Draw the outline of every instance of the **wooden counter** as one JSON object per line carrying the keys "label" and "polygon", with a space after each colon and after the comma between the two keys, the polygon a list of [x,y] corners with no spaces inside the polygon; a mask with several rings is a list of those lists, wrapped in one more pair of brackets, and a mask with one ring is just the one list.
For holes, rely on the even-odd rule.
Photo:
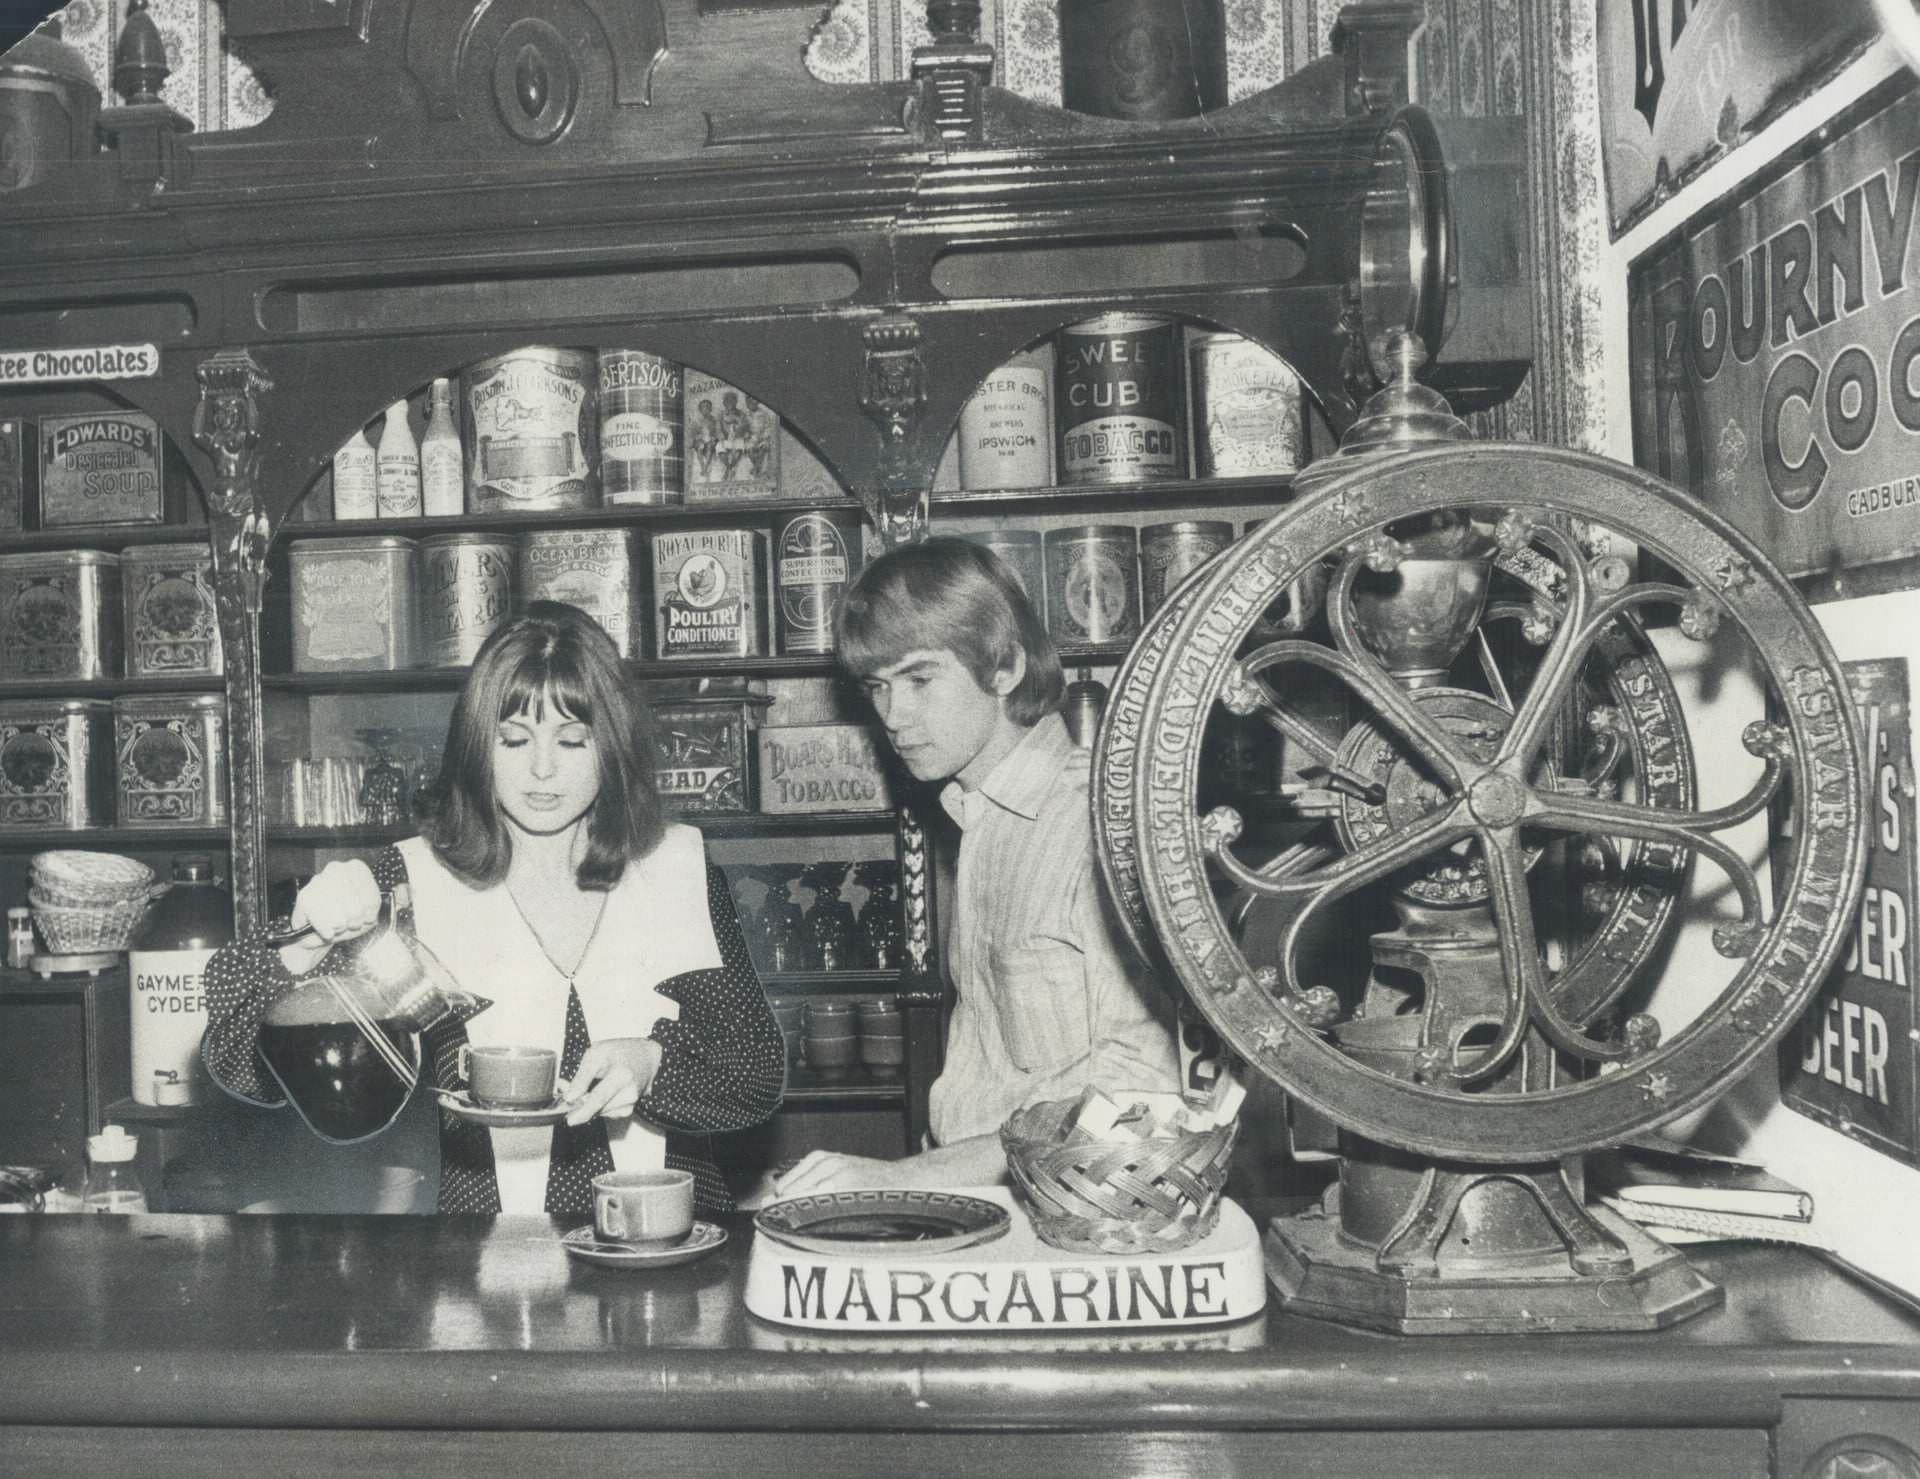
{"label": "wooden counter", "polygon": [[1494,1474],[1827,1476],[1872,1456],[1886,1475],[1920,1474],[1920,1316],[1902,1302],[1799,1250],[1727,1246],[1697,1259],[1728,1291],[1727,1307],[1660,1334],[1455,1339],[1380,1337],[1269,1312],[1246,1323],[1179,1334],[831,1337],[763,1325],[740,1305],[750,1221],[735,1218],[729,1245],[700,1263],[642,1274],[575,1265],[556,1240],[575,1219],[422,1217],[0,1216],[0,1474],[118,1476],[533,1476],[555,1473],[746,1476],[1101,1475],[1485,1476]]}

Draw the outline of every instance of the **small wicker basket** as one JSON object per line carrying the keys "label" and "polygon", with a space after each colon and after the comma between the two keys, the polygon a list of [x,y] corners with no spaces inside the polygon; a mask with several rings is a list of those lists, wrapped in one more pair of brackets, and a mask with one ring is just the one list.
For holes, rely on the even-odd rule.
{"label": "small wicker basket", "polygon": [[29,892],[29,905],[35,927],[50,953],[61,955],[126,951],[144,919],[152,901],[146,893],[108,905],[70,906],[48,900],[36,889]]}
{"label": "small wicker basket", "polygon": [[1215,1229],[1238,1125],[1236,1120],[1204,1131],[1142,1138],[1123,1134],[1099,1140],[1072,1128],[1078,1100],[1040,1102],[1013,1113],[999,1132],[1011,1172],[1030,1210],[1036,1232],[1047,1244],[1080,1253],[1121,1254],[1172,1252],[1198,1241]]}
{"label": "small wicker basket", "polygon": [[32,871],[37,881],[64,886],[67,890],[98,895],[142,895],[155,881],[154,872],[148,865],[136,859],[117,854],[76,849],[61,849],[36,853],[31,859]]}

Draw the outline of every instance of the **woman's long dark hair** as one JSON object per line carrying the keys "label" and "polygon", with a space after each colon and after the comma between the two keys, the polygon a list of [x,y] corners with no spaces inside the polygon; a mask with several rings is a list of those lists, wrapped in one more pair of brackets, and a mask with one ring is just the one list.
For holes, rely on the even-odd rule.
{"label": "woman's long dark hair", "polygon": [[474,884],[491,885],[505,877],[512,850],[511,832],[494,795],[493,766],[497,727],[506,718],[524,713],[540,718],[548,706],[591,729],[599,771],[599,792],[589,815],[587,851],[575,874],[580,888],[605,892],[618,882],[628,860],[646,856],[661,841],[666,823],[657,785],[658,750],[652,716],[636,684],[627,676],[613,642],[594,620],[577,606],[538,600],[490,637],[481,649],[451,714],[440,772],[423,801],[423,834],[447,867]]}

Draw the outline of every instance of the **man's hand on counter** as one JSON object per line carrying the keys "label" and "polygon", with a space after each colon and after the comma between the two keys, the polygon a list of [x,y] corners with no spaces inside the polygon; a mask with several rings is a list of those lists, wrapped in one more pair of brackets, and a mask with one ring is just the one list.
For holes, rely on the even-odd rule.
{"label": "man's hand on counter", "polygon": [[1004,1153],[997,1136],[987,1133],[899,1160],[887,1160],[823,1150],[811,1151],[773,1184],[772,1193],[777,1198],[828,1192],[877,1189],[946,1189],[997,1184],[1005,1174]]}

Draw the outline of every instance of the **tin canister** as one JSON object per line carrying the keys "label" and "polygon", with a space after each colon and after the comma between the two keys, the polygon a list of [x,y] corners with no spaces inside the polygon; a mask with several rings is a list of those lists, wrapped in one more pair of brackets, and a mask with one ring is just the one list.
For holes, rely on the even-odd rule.
{"label": "tin canister", "polygon": [[211,549],[201,542],[131,547],[121,555],[126,670],[129,676],[217,675],[225,671],[214,589]]}
{"label": "tin canister", "polygon": [[684,501],[683,402],[684,374],[681,366],[658,355],[635,349],[602,350],[598,357],[598,408],[600,427],[602,501],[607,505],[680,503]]}
{"label": "tin canister", "polygon": [[1087,525],[1048,530],[1043,537],[1046,572],[1046,616],[1050,635],[1060,644],[1105,643],[1132,639],[1139,632],[1138,541],[1135,529],[1125,525]]}
{"label": "tin canister", "polygon": [[37,486],[38,446],[37,431],[32,422],[16,417],[0,417],[0,532],[19,532],[25,528],[26,511],[34,497]]}
{"label": "tin canister", "polygon": [[1143,617],[1150,618],[1161,604],[1190,574],[1235,541],[1232,522],[1193,520],[1151,525],[1139,531]]}
{"label": "tin canister", "polygon": [[477,533],[453,533],[428,537],[418,543],[424,583],[423,657],[429,667],[469,666],[490,634],[510,618],[514,610],[516,547],[512,539]]}
{"label": "tin canister", "polygon": [[654,718],[661,764],[655,775],[663,803],[671,813],[739,813],[755,809],[755,791],[749,759],[760,714],[773,702],[766,694],[750,691],[748,679],[734,678],[654,681],[645,685]]}
{"label": "tin canister", "polygon": [[567,529],[529,532],[521,538],[519,554],[520,584],[523,601],[549,600],[571,604],[589,613],[608,634],[623,657],[638,658],[644,648],[640,582],[635,570],[636,532],[624,529]]}
{"label": "tin canister", "polygon": [[1193,409],[1195,470],[1198,477],[1289,476],[1304,462],[1302,379],[1282,357],[1241,335],[1218,331],[1188,331],[1189,376]]}
{"label": "tin canister", "polygon": [[1180,386],[1180,326],[1167,318],[1111,311],[1061,329],[1058,341],[1055,414],[1059,429],[1059,481],[1065,485],[1124,484],[1183,476],[1185,443]]}
{"label": "tin canister", "polygon": [[685,372],[684,425],[687,501],[775,497],[781,488],[781,440],[779,419],[770,409],[727,382],[704,372],[690,369]]}
{"label": "tin canister", "polygon": [[476,362],[461,373],[469,511],[561,511],[599,505],[597,418],[598,355],[591,349],[528,347]]}
{"label": "tin canister", "polygon": [[758,531],[733,529],[656,532],[652,542],[656,657],[669,659],[764,655],[766,646],[761,623],[763,538]]}
{"label": "tin canister", "polygon": [[122,635],[120,561],[118,555],[91,550],[64,550],[0,556],[0,679],[47,679],[86,680],[122,676]]}
{"label": "tin canister", "polygon": [[414,541],[396,536],[370,536],[357,538],[295,541],[289,555],[293,637],[293,669],[297,672],[386,670],[419,664],[418,549]]}
{"label": "tin canister", "polygon": [[963,537],[992,551],[1005,564],[1021,586],[1036,614],[1045,622],[1047,590],[1041,535],[1038,531],[1018,528],[1002,528],[966,533]]}
{"label": "tin canister", "polygon": [[0,702],[0,827],[80,829],[108,825],[113,812],[112,708],[106,700],[36,699]]}
{"label": "tin canister", "polygon": [[794,516],[778,528],[774,543],[773,564],[778,651],[788,654],[833,652],[835,644],[834,622],[849,586],[862,567],[862,518],[857,511],[835,512],[811,511]]}
{"label": "tin canister", "polygon": [[113,411],[42,417],[39,424],[40,522],[42,528],[134,522],[160,523],[164,516],[164,446],[156,418],[141,412]]}
{"label": "tin canister", "polygon": [[224,695],[212,694],[124,696],[113,701],[117,820],[122,827],[222,825],[228,817]]}
{"label": "tin canister", "polygon": [[1013,357],[979,384],[960,411],[957,452],[960,485],[967,490],[984,490],[1044,487],[1052,484],[1054,437],[1051,411],[1054,353],[1052,344],[1043,344]]}

